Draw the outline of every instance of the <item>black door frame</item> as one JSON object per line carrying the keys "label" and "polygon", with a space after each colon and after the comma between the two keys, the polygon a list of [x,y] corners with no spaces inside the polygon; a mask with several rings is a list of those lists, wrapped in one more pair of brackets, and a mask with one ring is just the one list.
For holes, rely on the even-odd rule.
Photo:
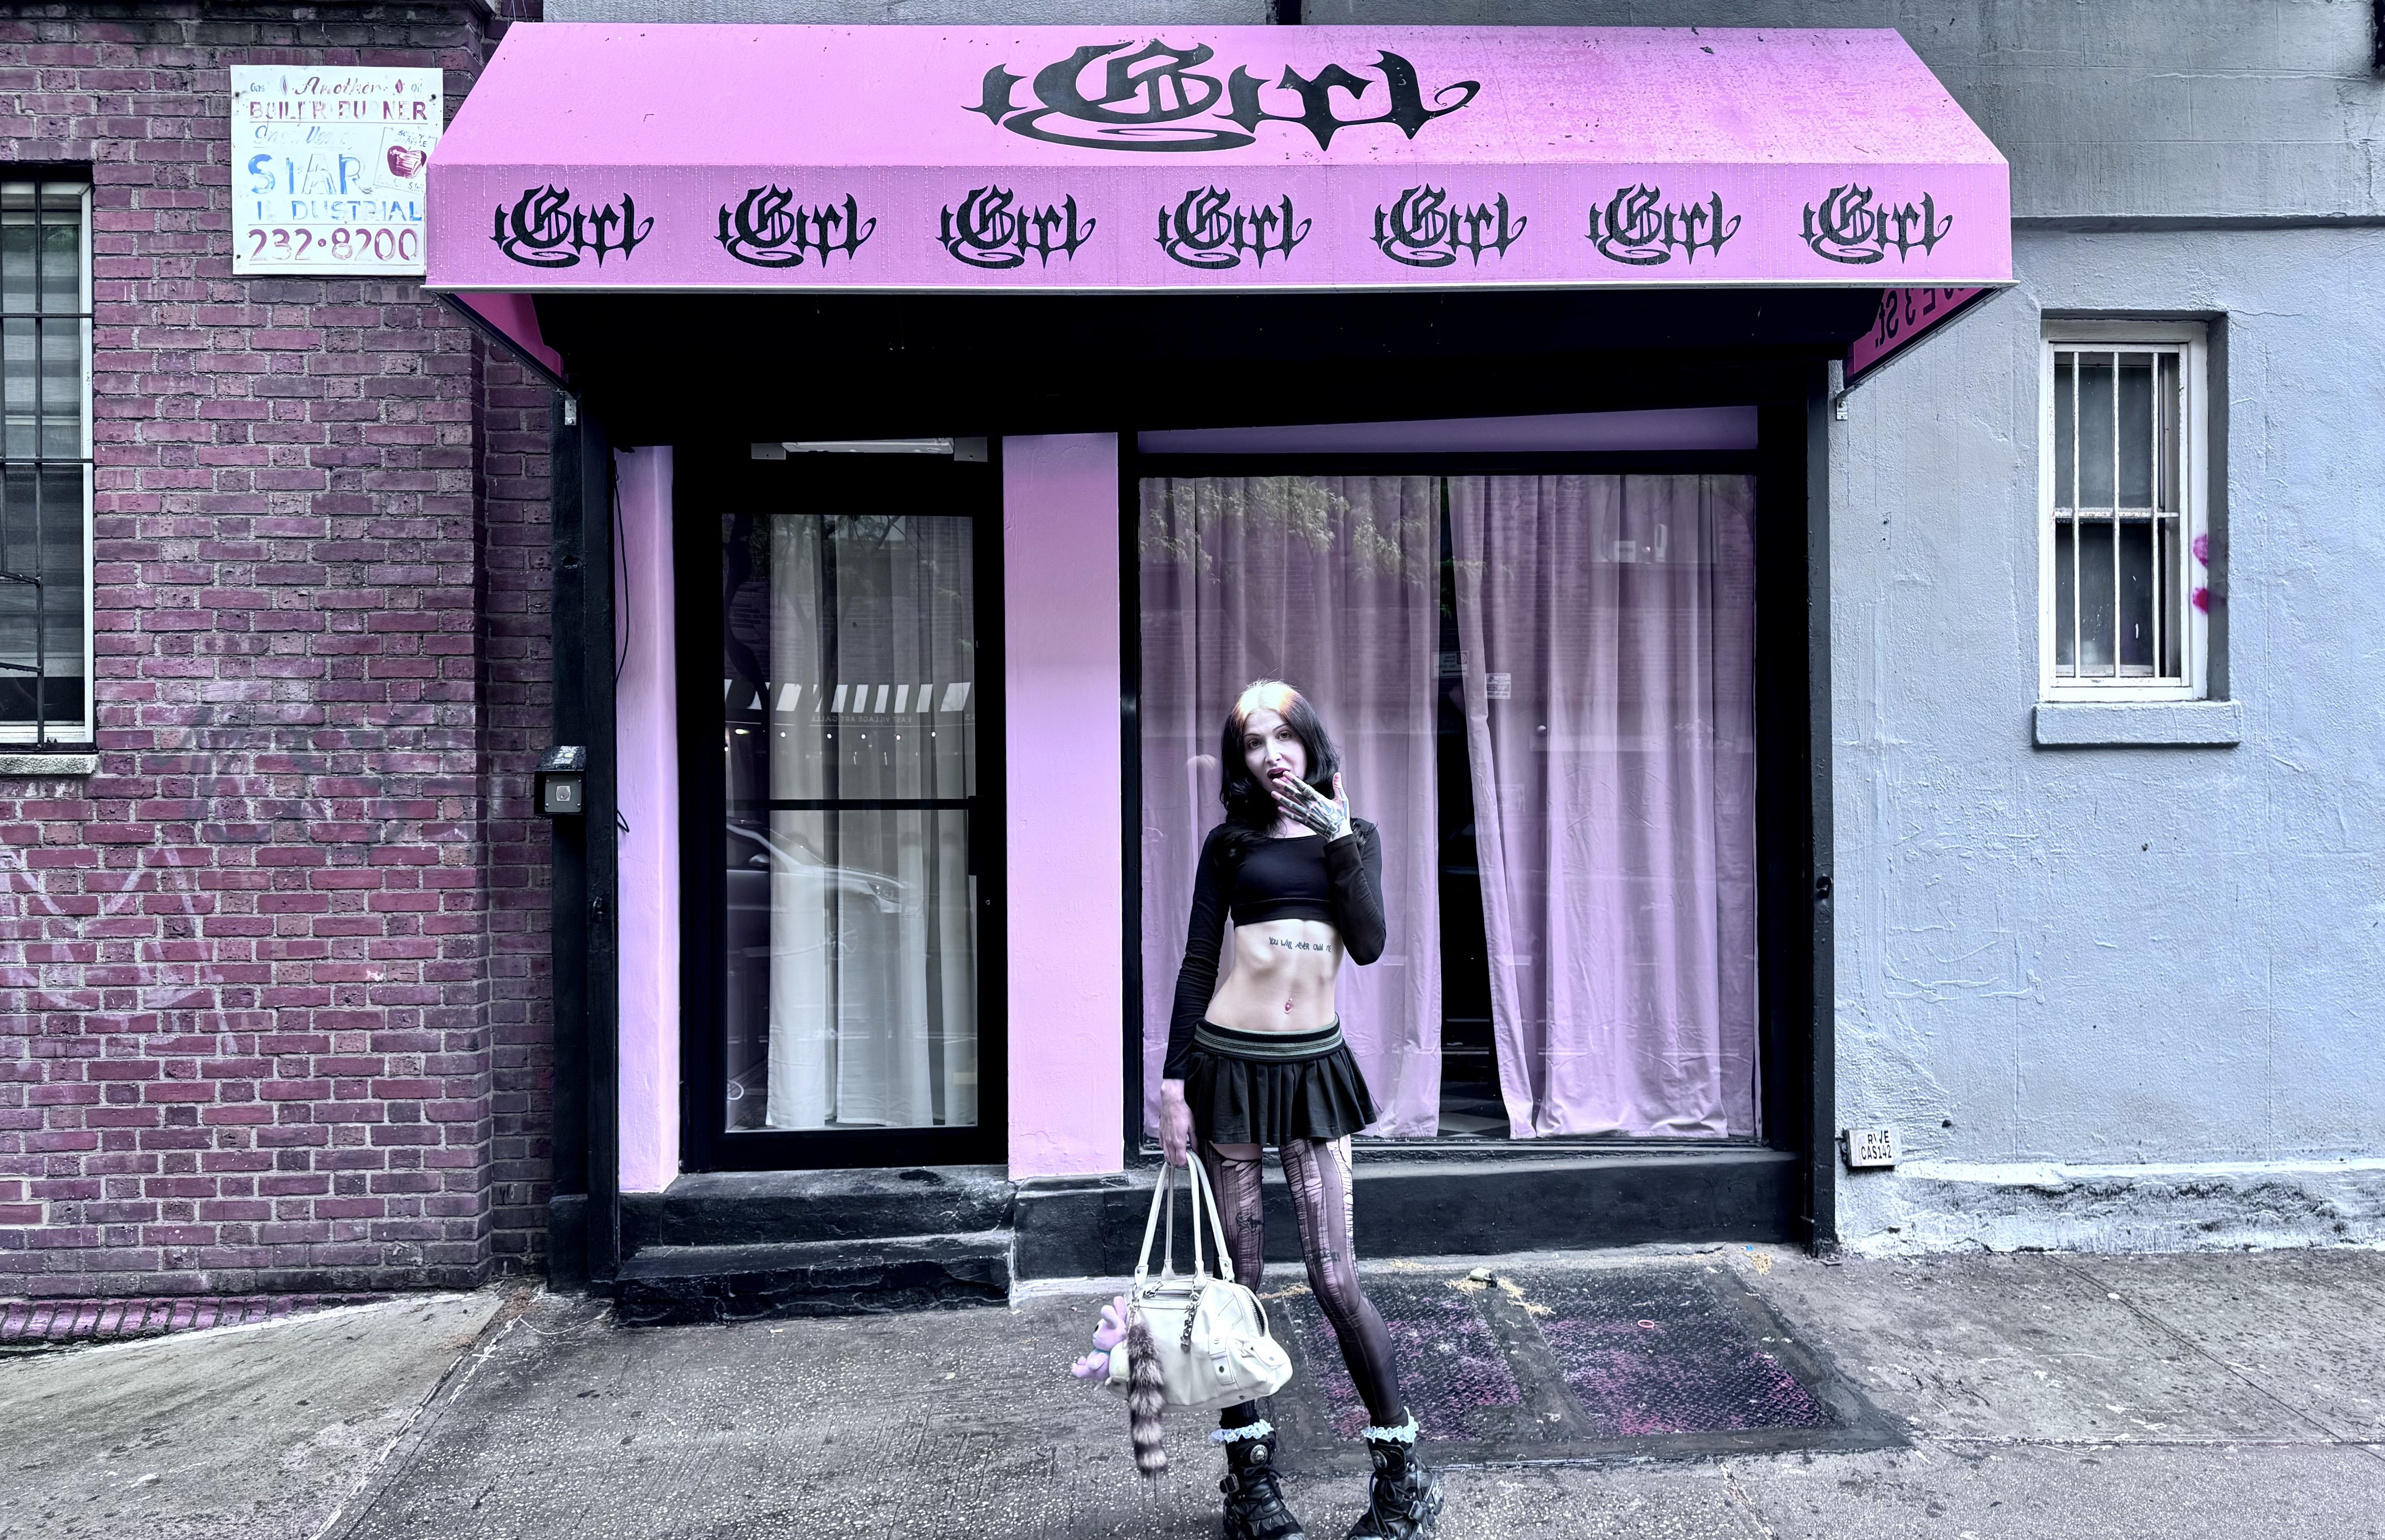
{"label": "black door frame", "polygon": [[[756,460],[748,443],[683,443],[675,452],[673,545],[677,605],[681,908],[681,1170],[691,1171],[944,1165],[1001,1162],[1007,1148],[1007,941],[1005,883],[1005,759],[1000,465],[998,452],[981,463],[928,455],[816,454]],[[973,1127],[730,1133],[725,1129],[726,1068],[723,1050],[725,877],[720,841],[728,807],[719,769],[723,721],[718,691],[723,573],[719,515],[731,502],[761,498],[785,509],[850,507],[865,498],[869,510],[972,518],[976,623],[977,792],[970,812],[970,869],[978,875],[978,1121]]]}

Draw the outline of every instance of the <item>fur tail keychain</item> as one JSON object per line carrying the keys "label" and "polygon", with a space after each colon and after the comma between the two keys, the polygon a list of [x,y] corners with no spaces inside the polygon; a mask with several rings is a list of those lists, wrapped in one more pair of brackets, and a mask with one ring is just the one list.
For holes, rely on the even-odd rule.
{"label": "fur tail keychain", "polygon": [[1113,1351],[1123,1342],[1126,1351],[1124,1389],[1127,1393],[1130,1438],[1139,1472],[1155,1477],[1167,1469],[1162,1417],[1165,1406],[1165,1378],[1148,1328],[1123,1294],[1103,1307],[1101,1323],[1093,1336],[1093,1350],[1071,1365],[1072,1375],[1090,1382],[1114,1382]]}
{"label": "fur tail keychain", "polygon": [[1127,1338],[1130,1372],[1128,1403],[1130,1438],[1139,1472],[1155,1478],[1168,1468],[1162,1417],[1166,1402],[1163,1372],[1148,1328],[1140,1312],[1134,1313]]}

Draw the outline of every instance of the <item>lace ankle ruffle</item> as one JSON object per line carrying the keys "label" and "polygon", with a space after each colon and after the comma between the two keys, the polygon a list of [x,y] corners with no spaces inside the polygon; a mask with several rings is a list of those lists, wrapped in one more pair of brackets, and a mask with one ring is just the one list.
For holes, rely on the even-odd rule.
{"label": "lace ankle ruffle", "polygon": [[1210,1432],[1209,1440],[1212,1444],[1228,1445],[1239,1441],[1271,1436],[1274,1432],[1271,1422],[1262,1420],[1254,1423],[1235,1428],[1221,1427]]}
{"label": "lace ankle ruffle", "polygon": [[1361,1435],[1363,1440],[1414,1446],[1419,1435],[1419,1425],[1412,1411],[1404,1426],[1390,1428],[1370,1425],[1363,1430]]}

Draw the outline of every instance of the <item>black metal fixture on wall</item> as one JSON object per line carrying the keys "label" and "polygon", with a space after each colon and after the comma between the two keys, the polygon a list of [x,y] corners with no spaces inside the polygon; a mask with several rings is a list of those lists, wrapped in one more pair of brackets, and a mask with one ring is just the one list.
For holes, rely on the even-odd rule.
{"label": "black metal fixture on wall", "polygon": [[535,780],[537,807],[541,815],[549,818],[577,817],[585,815],[585,774],[587,767],[587,750],[582,745],[559,745],[547,751],[537,766]]}

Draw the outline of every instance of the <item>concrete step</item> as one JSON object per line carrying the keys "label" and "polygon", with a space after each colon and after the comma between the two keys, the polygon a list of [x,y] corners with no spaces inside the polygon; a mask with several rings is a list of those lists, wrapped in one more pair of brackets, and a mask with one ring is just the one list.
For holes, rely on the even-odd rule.
{"label": "concrete step", "polygon": [[679,1178],[663,1193],[622,1196],[622,1251],[632,1254],[653,1246],[727,1246],[959,1233],[1005,1228],[1010,1223],[1012,1186],[1002,1165],[692,1173]]}
{"label": "concrete step", "polygon": [[627,1325],[665,1325],[775,1317],[806,1317],[922,1310],[1006,1304],[1011,1285],[1013,1233],[1005,1228],[964,1233],[740,1245],[650,1246],[623,1260],[615,1293],[616,1315]]}

